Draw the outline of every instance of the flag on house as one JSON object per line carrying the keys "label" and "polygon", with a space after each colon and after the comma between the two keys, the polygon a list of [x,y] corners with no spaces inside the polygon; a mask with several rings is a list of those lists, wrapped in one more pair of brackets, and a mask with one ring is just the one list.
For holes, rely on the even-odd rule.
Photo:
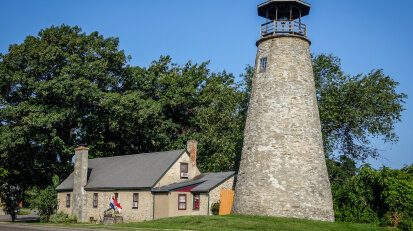
{"label": "flag on house", "polygon": [[110,201],[109,205],[114,211],[118,211],[120,213],[122,209],[122,208],[118,202],[116,200],[114,196],[113,195]]}

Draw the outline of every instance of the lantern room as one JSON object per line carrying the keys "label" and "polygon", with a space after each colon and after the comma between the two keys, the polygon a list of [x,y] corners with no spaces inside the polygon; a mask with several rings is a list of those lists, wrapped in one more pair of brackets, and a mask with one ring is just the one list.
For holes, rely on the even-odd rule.
{"label": "lantern room", "polygon": [[301,18],[309,14],[311,5],[307,3],[300,0],[269,0],[259,5],[258,6],[258,15],[262,17],[266,18],[266,23],[261,25],[260,36],[262,38],[267,36],[288,34],[292,35],[307,36],[307,25],[301,22]]}

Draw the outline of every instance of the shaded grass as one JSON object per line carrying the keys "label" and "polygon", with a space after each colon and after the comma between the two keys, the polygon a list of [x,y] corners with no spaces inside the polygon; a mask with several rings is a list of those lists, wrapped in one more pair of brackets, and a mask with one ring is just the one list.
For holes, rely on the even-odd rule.
{"label": "shaded grass", "polygon": [[384,228],[369,224],[359,224],[335,222],[335,223],[297,219],[256,216],[238,215],[230,215],[226,216],[191,216],[167,218],[138,223],[132,223],[113,225],[117,227],[152,228],[178,229],[208,231],[214,231],[253,230],[296,231],[300,230],[325,231],[348,231],[352,230],[371,231],[396,230],[391,228]]}
{"label": "shaded grass", "polygon": [[351,231],[355,230],[366,231],[379,231],[390,230],[397,231],[397,229],[379,227],[372,224],[361,224],[337,222],[333,223],[317,221],[313,221],[298,219],[242,215],[230,215],[226,216],[190,216],[167,218],[136,223],[127,223],[108,226],[100,225],[95,225],[83,223],[77,224],[52,224],[55,225],[81,228],[119,230],[162,230],[188,230],[211,231],[224,231],[249,230],[298,231],[306,230],[317,231]]}
{"label": "shaded grass", "polygon": [[127,223],[108,226],[100,225],[94,225],[85,223],[75,224],[51,224],[55,225],[81,228],[119,230],[172,230],[170,229],[183,230],[218,231],[250,230],[299,231],[303,230],[326,231],[351,231],[355,230],[368,231],[378,231],[391,230],[395,231],[398,229],[378,227],[378,226],[371,224],[359,224],[339,222],[332,223],[328,222],[303,220],[301,219],[281,218],[273,217],[237,215],[229,215],[227,216],[196,216],[174,217],[135,223]]}

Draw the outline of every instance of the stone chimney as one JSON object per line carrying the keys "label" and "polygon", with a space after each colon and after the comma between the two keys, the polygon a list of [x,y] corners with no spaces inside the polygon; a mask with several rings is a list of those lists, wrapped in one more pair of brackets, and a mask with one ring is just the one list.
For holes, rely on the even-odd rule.
{"label": "stone chimney", "polygon": [[188,168],[189,178],[191,179],[195,177],[199,174],[197,167],[196,158],[197,160],[197,146],[198,142],[194,140],[188,140],[187,143],[187,151],[188,151],[190,155],[190,159]]}
{"label": "stone chimney", "polygon": [[84,145],[79,145],[75,150],[75,158],[74,175],[73,194],[72,196],[73,200],[72,216],[76,215],[79,222],[87,222],[87,206],[86,202],[87,196],[86,192],[84,188],[87,183],[88,163],[88,148]]}

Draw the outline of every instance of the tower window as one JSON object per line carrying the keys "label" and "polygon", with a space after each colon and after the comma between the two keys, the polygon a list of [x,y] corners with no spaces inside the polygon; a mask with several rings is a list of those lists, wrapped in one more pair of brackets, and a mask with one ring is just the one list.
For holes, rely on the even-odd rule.
{"label": "tower window", "polygon": [[260,58],[260,64],[259,68],[260,66],[259,71],[262,72],[266,72],[267,64],[267,57],[263,57],[265,58]]}

